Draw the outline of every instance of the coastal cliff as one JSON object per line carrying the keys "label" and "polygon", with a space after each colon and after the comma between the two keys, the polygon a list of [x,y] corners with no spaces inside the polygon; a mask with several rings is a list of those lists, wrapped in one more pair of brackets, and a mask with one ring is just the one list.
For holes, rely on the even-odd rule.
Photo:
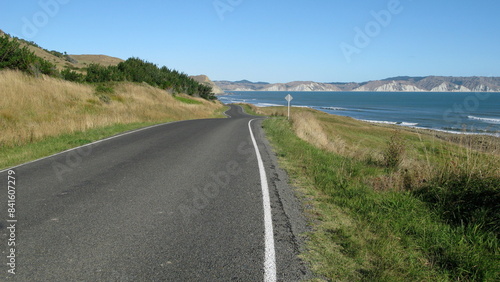
{"label": "coastal cliff", "polygon": [[212,87],[212,92],[215,94],[223,94],[224,92],[223,90],[212,81],[210,80],[208,76],[204,75],[199,75],[197,76],[189,76],[193,79],[198,82],[206,85]]}
{"label": "coastal cliff", "polygon": [[325,91],[355,91],[378,92],[500,92],[500,77],[455,77],[429,76],[427,77],[398,77],[360,83],[351,82],[349,83],[321,83],[310,81],[297,81],[286,83],[278,83],[272,84],[264,82],[253,82],[246,80],[233,82],[229,81],[215,81],[215,84],[225,91]]}

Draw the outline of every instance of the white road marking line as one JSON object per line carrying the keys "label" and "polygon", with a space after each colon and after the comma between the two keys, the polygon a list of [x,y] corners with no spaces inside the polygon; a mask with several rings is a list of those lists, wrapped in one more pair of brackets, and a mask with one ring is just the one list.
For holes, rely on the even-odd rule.
{"label": "white road marking line", "polygon": [[175,123],[182,122],[183,121],[173,121],[175,122],[171,122],[154,125],[127,132],[123,133],[113,136],[100,140],[87,144],[77,147],[60,152],[49,156],[38,159],[25,163],[6,169],[2,170],[0,170],[0,173],[7,172],[5,171],[11,170],[30,164],[43,160],[47,159],[76,150],[82,148],[100,143],[106,141],[120,137],[149,129],[161,126]]}
{"label": "white road marking line", "polygon": [[257,157],[260,174],[261,183],[263,198],[264,217],[265,237],[265,247],[264,270],[264,282],[273,282],[277,280],[275,251],[272,218],[270,199],[269,189],[267,179],[267,177],[262,159],[258,146],[251,127],[251,123],[256,119],[252,119],[248,124],[250,133]]}
{"label": "white road marking line", "polygon": [[[173,121],[175,122],[171,122],[154,125],[127,132],[113,136],[100,140],[87,144],[77,147],[66,150],[52,155],[31,161],[22,164],[9,168],[2,170],[0,170],[0,174],[1,173],[21,167],[30,164],[43,160],[47,159],[66,153],[82,148],[100,143],[106,141],[134,133],[153,128],[165,125],[170,124],[181,122],[184,122],[182,121]],[[226,112],[232,109],[230,108],[224,113],[227,117],[231,118],[231,116],[227,115]]]}

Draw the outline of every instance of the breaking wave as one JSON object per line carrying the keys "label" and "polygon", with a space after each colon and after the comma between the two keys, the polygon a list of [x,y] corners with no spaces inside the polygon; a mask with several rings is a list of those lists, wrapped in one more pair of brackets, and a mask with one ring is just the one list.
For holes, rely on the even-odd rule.
{"label": "breaking wave", "polygon": [[341,111],[347,111],[347,109],[339,107],[320,107],[320,109],[326,110]]}
{"label": "breaking wave", "polygon": [[475,120],[487,123],[496,124],[500,124],[500,119],[496,118],[484,118],[473,116],[468,116],[469,119],[474,120]]}
{"label": "breaking wave", "polygon": [[372,120],[360,120],[363,121],[372,123],[385,124],[397,125],[413,127],[419,125],[418,123],[402,122],[383,121]]}

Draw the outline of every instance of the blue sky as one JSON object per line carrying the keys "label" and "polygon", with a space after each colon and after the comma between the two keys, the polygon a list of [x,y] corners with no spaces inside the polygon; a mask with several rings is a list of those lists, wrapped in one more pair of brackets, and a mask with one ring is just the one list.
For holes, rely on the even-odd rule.
{"label": "blue sky", "polygon": [[104,54],[124,59],[134,56],[193,75],[205,74],[214,80],[236,80],[247,79],[252,81],[285,82],[297,80],[311,80],[320,82],[365,81],[402,75],[417,76],[435,75],[454,76],[500,76],[500,0],[466,0],[444,1],[418,0],[178,0],[145,0],[139,1],[121,0],[49,0],[27,1],[0,0],[0,28],[10,34],[36,42],[44,48],[74,54]]}

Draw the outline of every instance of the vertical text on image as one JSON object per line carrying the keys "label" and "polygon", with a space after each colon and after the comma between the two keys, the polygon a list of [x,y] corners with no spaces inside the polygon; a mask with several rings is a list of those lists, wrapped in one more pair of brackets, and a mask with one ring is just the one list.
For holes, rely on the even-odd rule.
{"label": "vertical text on image", "polygon": [[8,217],[7,221],[8,225],[7,229],[8,231],[7,241],[8,249],[7,261],[8,269],[8,273],[14,275],[16,270],[16,226],[17,222],[16,211],[16,172],[10,169],[7,173],[7,191],[8,197],[7,208],[7,212]]}

